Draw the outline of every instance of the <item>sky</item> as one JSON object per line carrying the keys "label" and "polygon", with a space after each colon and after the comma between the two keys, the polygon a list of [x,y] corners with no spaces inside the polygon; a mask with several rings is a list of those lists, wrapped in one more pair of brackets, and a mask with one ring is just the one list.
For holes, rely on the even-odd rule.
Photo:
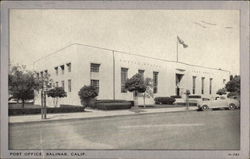
{"label": "sky", "polygon": [[184,49],[180,44],[178,47],[179,61],[186,63],[228,70],[234,75],[239,73],[240,54],[239,29],[239,11],[235,10],[69,10],[39,9],[12,9],[10,12],[10,60],[12,65],[27,65],[27,69],[31,67],[33,62],[70,44],[75,43],[79,43],[117,50],[128,52],[135,54],[159,58],[174,61],[176,60],[177,48],[177,35],[189,46]]}

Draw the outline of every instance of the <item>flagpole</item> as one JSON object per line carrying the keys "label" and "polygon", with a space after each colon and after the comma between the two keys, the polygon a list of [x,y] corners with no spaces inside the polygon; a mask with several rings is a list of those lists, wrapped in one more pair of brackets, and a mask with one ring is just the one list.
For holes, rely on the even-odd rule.
{"label": "flagpole", "polygon": [[177,40],[177,50],[176,48],[177,52],[177,60],[176,60],[178,63],[178,42],[179,44],[178,40],[178,36],[176,40]]}

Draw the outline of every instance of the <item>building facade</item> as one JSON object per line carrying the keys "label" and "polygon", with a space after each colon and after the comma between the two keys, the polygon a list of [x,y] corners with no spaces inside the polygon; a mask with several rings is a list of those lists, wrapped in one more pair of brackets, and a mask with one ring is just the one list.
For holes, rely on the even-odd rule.
{"label": "building facade", "polygon": [[[137,55],[119,51],[74,43],[56,52],[38,60],[34,64],[34,69],[41,74],[48,73],[53,81],[53,86],[63,87],[67,93],[67,97],[59,99],[59,104],[80,105],[80,99],[77,92],[85,85],[92,85],[98,88],[99,92],[97,99],[114,99],[133,100],[133,93],[129,92],[125,89],[125,82],[127,78],[131,78],[135,73],[141,73],[146,78],[148,77],[153,79],[153,87],[154,97],[164,97],[174,95],[179,95],[183,96],[186,89],[190,90],[191,94],[200,95],[207,97],[211,97],[216,96],[216,91],[224,86],[229,79],[230,73],[229,71],[188,64],[179,62],[160,59]],[[40,104],[41,102],[39,92],[36,93],[35,104]],[[53,101],[51,98],[47,98],[47,106],[53,106]],[[145,103],[150,104],[154,103],[154,98],[147,98]],[[138,104],[143,104],[143,98],[138,96]]]}

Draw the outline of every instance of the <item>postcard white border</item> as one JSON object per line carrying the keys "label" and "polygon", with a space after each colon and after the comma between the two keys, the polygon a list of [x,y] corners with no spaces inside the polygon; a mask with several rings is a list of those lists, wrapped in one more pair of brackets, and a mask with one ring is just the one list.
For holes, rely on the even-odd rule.
{"label": "postcard white border", "polygon": [[[186,158],[202,158],[206,159],[215,158],[232,158],[229,154],[235,153],[239,153],[239,156],[233,156],[233,158],[247,158],[249,157],[249,85],[249,2],[245,1],[7,1],[1,3],[1,83],[1,150],[1,158],[15,158],[15,157],[8,155],[12,152],[62,152],[62,151],[44,150],[30,151],[8,150],[8,94],[8,63],[9,41],[8,30],[9,32],[8,10],[13,8],[20,9],[155,9],[178,10],[201,10],[205,9],[214,10],[240,10],[240,18],[241,22],[240,33],[240,44],[241,54],[240,58],[241,86],[241,105],[242,103],[241,112],[241,147],[239,151],[221,150],[152,150],[84,150],[80,151],[68,150],[62,150],[65,152],[84,152],[86,156],[82,156],[78,158],[141,158],[149,159],[154,158],[156,159],[171,158],[181,159]],[[36,158],[34,155],[28,158]],[[69,156],[65,157],[59,157],[62,158],[69,158]],[[20,158],[20,156],[16,157],[16,158]]]}

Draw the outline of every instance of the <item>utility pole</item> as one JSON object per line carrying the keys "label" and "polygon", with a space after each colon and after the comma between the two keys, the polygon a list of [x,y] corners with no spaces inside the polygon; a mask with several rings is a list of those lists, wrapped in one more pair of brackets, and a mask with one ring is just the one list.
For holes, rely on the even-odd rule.
{"label": "utility pole", "polygon": [[114,50],[112,51],[113,55],[113,100],[115,100],[115,51]]}
{"label": "utility pole", "polygon": [[46,103],[46,94],[47,88],[46,83],[44,77],[42,77],[42,82],[41,97],[41,117],[42,119],[46,119],[47,118],[46,114],[47,116]]}
{"label": "utility pole", "polygon": [[175,58],[177,58],[176,61],[177,63],[178,61],[178,47],[179,43],[178,38],[176,39],[177,45],[176,43],[177,47],[176,45],[177,49],[176,47],[177,55],[177,57]]}
{"label": "utility pole", "polygon": [[43,89],[42,87],[41,94],[41,119],[44,119],[44,109],[43,96]]}
{"label": "utility pole", "polygon": [[186,100],[187,112],[189,109],[189,99],[190,91],[188,90],[187,89],[185,93],[186,95]]}

